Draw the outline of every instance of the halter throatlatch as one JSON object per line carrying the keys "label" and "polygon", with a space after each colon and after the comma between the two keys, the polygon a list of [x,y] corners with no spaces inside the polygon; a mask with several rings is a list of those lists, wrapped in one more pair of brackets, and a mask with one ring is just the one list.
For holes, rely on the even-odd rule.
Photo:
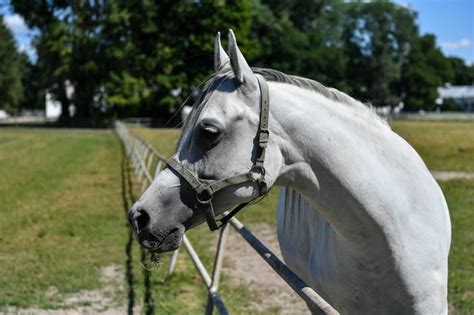
{"label": "halter throatlatch", "polygon": [[219,180],[204,180],[199,178],[192,172],[175,159],[171,158],[167,165],[185,179],[196,193],[196,208],[205,211],[207,223],[211,231],[218,229],[229,221],[232,217],[249,204],[249,202],[243,203],[239,205],[222,218],[217,219],[213,207],[212,200],[215,193],[225,188],[236,185],[251,182],[257,185],[259,192],[259,197],[267,193],[268,188],[265,179],[265,170],[264,166],[265,152],[268,145],[269,137],[268,120],[269,122],[269,98],[268,87],[263,76],[256,74],[261,96],[260,103],[260,119],[256,139],[257,151],[255,161],[249,172]]}

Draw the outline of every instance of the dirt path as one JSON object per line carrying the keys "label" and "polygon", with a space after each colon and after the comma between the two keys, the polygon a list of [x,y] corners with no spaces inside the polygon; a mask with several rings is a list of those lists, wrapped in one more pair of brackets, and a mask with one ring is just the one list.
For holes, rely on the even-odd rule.
{"label": "dirt path", "polygon": [[[241,237],[235,230],[231,229],[226,244],[226,253],[234,253],[225,255],[226,259],[223,269],[223,273],[231,277],[233,283],[245,285],[258,296],[262,303],[255,301],[252,306],[258,313],[285,314],[297,315],[302,314],[310,314],[305,304],[302,300],[273,270],[255,251],[250,245],[243,241]],[[277,238],[275,227],[268,224],[257,224],[251,226],[252,232],[282,260]]]}
{"label": "dirt path", "polygon": [[470,179],[468,180],[474,179],[474,172],[467,172],[447,171],[431,171],[432,174],[434,178],[440,181],[446,181],[458,179]]}

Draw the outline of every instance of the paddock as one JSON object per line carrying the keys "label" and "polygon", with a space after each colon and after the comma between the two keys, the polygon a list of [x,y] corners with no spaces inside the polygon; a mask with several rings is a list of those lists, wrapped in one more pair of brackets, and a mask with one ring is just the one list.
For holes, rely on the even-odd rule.
{"label": "paddock", "polygon": [[[114,310],[125,312],[131,307],[136,311],[148,311],[156,313],[203,313],[206,307],[208,290],[202,285],[201,278],[185,253],[179,254],[173,275],[167,275],[168,260],[148,273],[141,265],[142,253],[128,231],[124,212],[142,188],[137,182],[134,173],[124,163],[119,140],[110,132],[89,131],[78,133],[62,130],[36,130],[16,128],[3,128],[0,132],[0,189],[2,218],[0,222],[1,237],[0,256],[3,264],[0,270],[0,312],[8,312],[47,309],[65,310],[80,309],[99,313]],[[472,245],[474,215],[474,180],[467,178],[455,179],[440,182],[449,204],[453,223],[453,245],[450,258],[449,300],[452,313],[468,313],[474,310],[473,296],[474,288]],[[416,147],[432,171],[474,172],[474,132],[472,122],[429,122],[395,121],[391,126]],[[253,313],[272,314],[285,313],[284,308],[272,303],[281,293],[251,284],[251,278],[236,279],[236,274],[229,275],[225,272],[234,266],[236,260],[226,256],[238,256],[239,252],[227,252],[223,261],[223,272],[219,289],[230,313]],[[270,227],[275,223],[274,212],[276,196],[274,191],[266,200],[241,214],[237,218],[256,233],[263,223]],[[189,238],[208,270],[212,269],[217,233],[210,233],[205,226],[189,233]],[[166,158],[171,152],[178,134],[176,130],[134,128],[135,132],[148,141]],[[87,222],[92,218],[99,223],[91,227]],[[253,260],[261,259],[255,252]],[[261,270],[250,270],[257,273]]]}

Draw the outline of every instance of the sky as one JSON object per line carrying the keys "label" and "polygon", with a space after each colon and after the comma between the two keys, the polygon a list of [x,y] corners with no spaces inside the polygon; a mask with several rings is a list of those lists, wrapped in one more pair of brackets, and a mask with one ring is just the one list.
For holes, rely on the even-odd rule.
{"label": "sky", "polygon": [[27,27],[23,19],[18,15],[11,12],[8,2],[4,0],[0,0],[0,13],[3,17],[4,22],[7,26],[13,33],[17,43],[19,50],[27,53],[31,60],[36,61],[36,53],[31,43],[33,37],[35,33]]}
{"label": "sky", "polygon": [[[421,34],[432,33],[436,35],[438,45],[446,55],[461,57],[469,64],[474,64],[474,0],[393,0],[398,4],[409,7],[418,12],[417,22],[420,28]],[[34,34],[25,24],[21,17],[12,13],[8,5],[8,1],[0,0],[0,14],[4,15],[4,21],[13,33],[17,42],[19,49],[26,52],[34,62],[36,58],[35,51],[31,44]]]}
{"label": "sky", "polygon": [[437,43],[445,54],[449,56],[455,56],[463,58],[468,64],[474,64],[474,0],[395,0],[395,2],[405,6],[408,6],[418,12],[417,24],[419,25],[421,34],[430,33],[435,34],[437,39]]}

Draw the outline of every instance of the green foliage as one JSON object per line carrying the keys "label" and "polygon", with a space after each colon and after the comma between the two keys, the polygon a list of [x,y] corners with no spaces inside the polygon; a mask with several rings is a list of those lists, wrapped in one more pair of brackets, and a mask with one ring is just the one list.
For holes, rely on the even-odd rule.
{"label": "green foliage", "polygon": [[[13,0],[12,5],[14,10],[24,18],[29,27],[36,29],[39,33],[35,40],[38,55],[37,72],[40,89],[47,89],[62,103],[62,120],[66,120],[68,115],[68,107],[71,102],[77,107],[76,123],[81,124],[85,121],[94,122],[99,114],[95,97],[99,93],[101,80],[103,55],[99,49],[99,42],[98,31],[101,14],[101,4],[84,1],[65,2],[61,1],[38,1],[34,2],[23,0]],[[67,99],[65,83],[67,79],[76,87],[72,100]]]}
{"label": "green foliage", "polygon": [[252,3],[253,20],[251,34],[252,38],[257,45],[258,53],[254,58],[248,58],[250,63],[255,66],[274,68],[287,73],[310,77],[343,90],[347,90],[345,75],[347,63],[347,57],[342,49],[344,44],[342,40],[342,26],[344,14],[343,5],[337,1],[300,1],[296,7],[292,1],[267,1],[256,1]]}
{"label": "green foliage", "polygon": [[[436,88],[446,82],[457,84],[471,84],[474,77],[473,66],[468,67],[459,58],[446,58],[436,47],[435,39],[431,35],[419,36],[415,21],[416,12],[387,0],[381,1],[304,0],[296,2],[292,0],[179,1],[42,1],[12,0],[13,9],[24,18],[28,26],[38,31],[34,42],[38,53],[38,62],[24,73],[29,79],[23,79],[33,91],[27,98],[34,104],[46,88],[62,103],[64,115],[71,101],[78,107],[77,121],[96,121],[105,115],[127,116],[134,115],[166,118],[170,116],[213,70],[213,40],[217,30],[222,32],[225,47],[227,29],[232,28],[236,32],[240,47],[252,66],[270,67],[289,73],[308,77],[342,90],[363,101],[367,101],[375,105],[395,105],[404,100],[407,110],[431,109],[436,95]],[[72,101],[65,96],[65,80],[70,80],[76,89]]]}
{"label": "green foliage", "polygon": [[474,85],[474,65],[472,64],[469,66],[465,64],[464,60],[456,57],[449,57],[448,59],[451,65],[452,69],[454,73],[454,77],[451,83],[454,85]]}
{"label": "green foliage", "polygon": [[240,35],[242,50],[251,51],[248,41],[251,20],[250,11],[247,1],[168,1],[135,3],[127,1],[115,1],[106,4],[104,12],[102,39],[110,61],[106,70],[108,74],[106,85],[110,103],[117,106],[132,105],[139,105],[139,114],[148,116],[167,115],[170,109],[175,108],[213,71],[213,42],[216,31],[220,30],[225,32],[231,27]]}
{"label": "green foliage", "polygon": [[347,15],[344,30],[344,39],[349,62],[347,69],[347,78],[353,95],[362,100],[371,102],[374,106],[383,105],[396,105],[399,100],[399,94],[396,87],[401,75],[401,65],[405,60],[410,48],[410,42],[417,33],[417,28],[415,24],[415,13],[406,8],[387,1],[377,1],[364,4],[359,2],[347,4]]}
{"label": "green foliage", "polygon": [[13,36],[10,31],[3,22],[3,16],[0,14],[0,108],[9,111],[14,111],[20,104],[24,97],[22,74],[25,72],[26,68],[24,56],[18,52]]}
{"label": "green foliage", "polygon": [[428,34],[414,40],[406,62],[404,63],[401,84],[402,90],[405,94],[405,108],[408,110],[432,109],[435,100],[438,96],[436,88],[453,79],[453,72],[450,64],[448,60],[436,46],[434,35]]}

